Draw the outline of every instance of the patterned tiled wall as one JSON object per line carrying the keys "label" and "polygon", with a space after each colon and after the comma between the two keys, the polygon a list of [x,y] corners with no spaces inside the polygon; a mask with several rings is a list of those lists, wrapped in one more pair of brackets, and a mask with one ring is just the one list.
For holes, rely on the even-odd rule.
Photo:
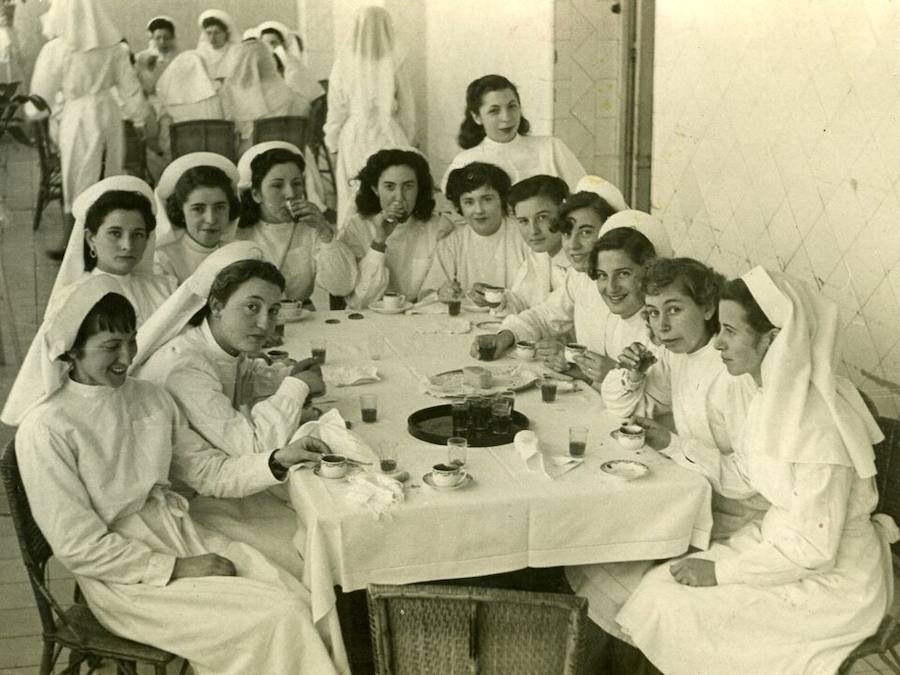
{"label": "patterned tiled wall", "polygon": [[717,0],[657,0],[652,198],[654,212],[662,217],[679,252],[709,262],[728,276],[737,275],[757,263],[780,269],[813,282],[840,305],[845,340],[844,361],[853,380],[872,396],[882,413],[895,416],[900,412],[900,39],[900,2],[889,0],[790,0],[721,1]]}
{"label": "patterned tiled wall", "polygon": [[620,107],[622,59],[622,15],[611,12],[614,0],[556,0],[554,7],[554,45],[557,53],[554,71],[554,134],[565,142],[576,154],[589,173],[596,173],[616,184],[620,184],[620,158],[618,144],[620,129]]}

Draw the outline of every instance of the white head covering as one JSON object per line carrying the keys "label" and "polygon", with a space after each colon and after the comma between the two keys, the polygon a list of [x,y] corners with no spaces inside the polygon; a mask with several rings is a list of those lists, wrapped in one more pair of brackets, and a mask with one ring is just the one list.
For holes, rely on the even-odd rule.
{"label": "white head covering", "polygon": [[228,33],[227,42],[236,42],[235,29],[234,21],[229,14],[224,11],[216,9],[210,9],[201,13],[198,18],[197,24],[200,31],[198,42],[198,49],[205,45],[208,48],[212,48],[206,36],[204,29],[203,22],[208,19],[215,19],[225,25]]}
{"label": "white head covering", "polygon": [[289,28],[283,23],[276,21],[266,21],[256,26],[257,34],[260,38],[264,30],[275,30],[282,36],[283,46],[286,53],[291,57],[302,60],[303,54],[297,41],[297,33]]}
{"label": "white head covering", "polygon": [[51,396],[63,386],[72,365],[58,358],[70,349],[84,318],[99,300],[109,293],[121,294],[121,288],[115,279],[107,275],[93,275],[84,278],[62,290],[48,310],[44,320],[29,348],[0,416],[3,422],[12,426],[18,426],[28,411]]}
{"label": "white head covering", "polygon": [[242,37],[242,41],[253,40],[259,40],[260,36],[260,31],[256,27],[252,27],[243,31]]}
{"label": "white head covering", "polygon": [[[836,464],[853,467],[862,479],[876,474],[872,444],[884,439],[879,428],[855,387],[835,373],[840,352],[837,343],[838,309],[835,303],[807,284],[782,273],[770,272],[758,266],[741,277],[769,321],[780,330],[763,358],[760,414],[747,419],[756,425],[744,431],[749,453],[771,456],[783,462]],[[830,444],[816,444],[801,436],[802,421],[808,414],[808,398],[813,389],[821,396],[843,440],[844,449]]]}
{"label": "white head covering", "polygon": [[575,192],[592,192],[602,198],[617,212],[628,210],[629,208],[620,190],[610,182],[598,176],[592,175],[586,175],[577,183]]}
{"label": "white head covering", "polygon": [[[231,56],[231,47],[238,42],[233,19],[225,12],[214,8],[201,13],[198,18],[198,25],[200,33],[196,50],[206,62],[209,70],[218,78],[217,69],[222,68],[221,76],[226,76],[230,74]],[[223,47],[217,49],[212,46],[207,37],[202,23],[209,18],[217,19],[227,27],[227,39]]]}
{"label": "white head covering", "polygon": [[653,244],[657,257],[673,257],[674,253],[670,240],[664,226],[656,217],[638,210],[627,210],[616,213],[605,221],[600,230],[600,237],[615,229],[624,228],[635,229],[646,237]]}
{"label": "white head covering", "polygon": [[239,176],[238,188],[242,191],[248,189],[252,186],[252,176],[251,163],[258,156],[272,149],[283,149],[288,150],[303,157],[304,153],[296,146],[290,143],[282,141],[267,141],[253,146],[246,150],[239,160],[237,167]]}
{"label": "white head covering", "polygon": [[[131,176],[121,175],[107,178],[96,183],[77,196],[73,204],[74,225],[68,241],[66,250],[48,302],[48,312],[60,290],[81,278],[86,272],[84,262],[85,220],[89,208],[106,192],[116,190],[136,192],[145,196],[149,201],[154,215],[156,211],[156,204],[153,192],[149,185],[141,179]],[[131,273],[151,275],[155,246],[155,231],[150,231],[148,235],[146,248],[142,257]]]}
{"label": "white head covering", "polygon": [[177,25],[175,19],[168,15],[158,15],[153,17],[148,21],[146,25],[146,29],[149,33],[150,27],[153,23],[159,20],[167,21],[169,23],[173,26]]}
{"label": "white head covering", "polygon": [[102,5],[92,0],[53,0],[49,10],[41,18],[43,35],[49,39],[56,37],[60,39],[74,51],[83,51],[115,45],[122,40],[123,34],[115,25]]}
{"label": "white head covering", "polygon": [[368,123],[378,125],[387,135],[395,107],[396,87],[396,73],[403,61],[404,55],[398,45],[390,14],[381,6],[363,6],[356,12],[352,28],[347,42],[335,61],[330,77],[332,81],[338,80],[343,83],[342,89],[350,93],[350,110],[369,111],[366,116]]}
{"label": "white head covering", "polygon": [[221,92],[226,110],[230,110],[231,117],[239,124],[270,116],[273,112],[287,109],[295,94],[285,83],[283,79],[278,73],[274,56],[267,46],[259,42],[248,42],[237,46],[238,53],[233,70],[223,85]]}
{"label": "white head covering", "polygon": [[177,55],[159,78],[156,87],[156,93],[163,105],[178,105],[195,103],[216,96],[216,88],[208,73],[206,63],[198,51],[190,50]]}
{"label": "white head covering", "polygon": [[160,247],[172,241],[176,236],[166,211],[166,202],[169,196],[174,192],[178,181],[187,170],[200,166],[211,166],[222,170],[229,178],[235,190],[238,179],[237,167],[228,159],[220,154],[208,152],[195,152],[181,156],[168,165],[161,175],[155,191],[157,222],[156,231],[156,245]]}
{"label": "white head covering", "polygon": [[191,319],[207,302],[212,285],[219,273],[229,265],[244,260],[264,260],[263,250],[254,243],[246,241],[236,241],[228,244],[218,249],[207,257],[198,267],[179,287],[151,316],[140,328],[137,338],[138,350],[132,368],[137,368],[162,346],[181,332]]}

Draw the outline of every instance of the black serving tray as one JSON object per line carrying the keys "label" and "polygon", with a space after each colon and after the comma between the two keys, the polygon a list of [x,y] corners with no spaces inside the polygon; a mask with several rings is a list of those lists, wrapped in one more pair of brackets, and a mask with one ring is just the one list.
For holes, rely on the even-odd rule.
{"label": "black serving tray", "polygon": [[[435,444],[444,445],[449,437],[454,436],[451,409],[451,405],[446,404],[419,409],[408,417],[408,430],[411,435],[420,440]],[[528,429],[530,421],[524,414],[514,410],[511,417],[511,423],[509,433],[499,434],[492,433],[489,429],[483,432],[476,432],[470,429],[467,435],[469,447],[489,447],[512,443],[515,435],[520,431]]]}

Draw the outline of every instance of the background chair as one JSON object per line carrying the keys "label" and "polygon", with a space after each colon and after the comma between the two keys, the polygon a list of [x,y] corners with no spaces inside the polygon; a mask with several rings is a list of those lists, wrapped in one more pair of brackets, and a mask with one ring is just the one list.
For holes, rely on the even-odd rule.
{"label": "background chair", "polygon": [[[876,512],[888,514],[900,525],[900,420],[879,416],[878,422],[885,437],[884,441],[875,446],[876,462],[878,472],[876,478],[879,491],[879,502]],[[896,649],[900,643],[900,625],[889,607],[876,633],[857,646],[844,661],[838,671],[839,675],[845,675],[859,659],[877,654],[885,664],[895,673],[900,674],[900,658]],[[900,542],[892,545],[895,569],[900,553]]]}
{"label": "background chair", "polygon": [[125,139],[125,148],[124,171],[129,175],[135,176],[153,185],[153,180],[148,169],[147,162],[147,151],[146,142],[144,138],[138,135],[131,120],[123,120],[123,124]]}
{"label": "background chair", "polygon": [[192,120],[184,122],[173,123],[170,128],[171,149],[172,159],[194,152],[205,151],[221,154],[230,160],[236,162],[235,124],[231,121],[223,120]]}
{"label": "background chair", "polygon": [[370,585],[367,590],[371,633],[376,671],[379,675],[395,675],[429,673],[467,673],[515,675],[573,674],[578,672],[583,646],[588,600],[575,596],[459,586],[416,585],[402,586]]}
{"label": "background chair", "polygon": [[[113,635],[100,624],[85,604],[77,603],[64,610],[52,595],[47,582],[47,564],[53,553],[32,516],[16,460],[14,441],[10,441],[0,461],[0,471],[21,553],[34,594],[42,625],[44,646],[39,675],[50,675],[63,649],[70,649],[69,665],[61,673],[79,672],[81,663],[87,662],[93,664],[104,658],[115,662],[118,673],[136,674],[135,663],[150,664],[158,675],[166,675],[167,665],[176,657],[167,652]],[[183,675],[187,666],[186,661],[180,670]]]}
{"label": "background chair", "polygon": [[[327,175],[331,186],[332,194],[336,194],[336,176],[329,151],[324,142],[324,126],[327,119],[327,93],[312,101],[308,121],[306,142],[318,167],[320,172],[323,176]],[[328,86],[328,80],[321,80],[320,83],[327,92]]]}
{"label": "background chair", "polygon": [[41,222],[44,209],[53,200],[57,200],[60,205],[60,210],[64,210],[63,197],[63,188],[60,157],[58,151],[50,137],[49,126],[50,107],[44,99],[36,95],[32,95],[27,98],[39,111],[46,112],[47,116],[31,121],[34,145],[38,153],[40,169],[40,182],[38,190],[33,223],[33,230],[37,230]]}
{"label": "background chair", "polygon": [[293,144],[302,149],[306,144],[308,118],[297,116],[279,116],[254,120],[253,129],[253,144],[269,141],[284,141]]}

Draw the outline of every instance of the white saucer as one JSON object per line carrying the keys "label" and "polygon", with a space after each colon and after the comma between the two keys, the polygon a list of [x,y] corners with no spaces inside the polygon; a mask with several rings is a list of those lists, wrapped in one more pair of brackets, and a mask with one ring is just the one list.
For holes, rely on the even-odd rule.
{"label": "white saucer", "polygon": [[279,318],[286,323],[291,323],[303,320],[305,318],[310,314],[310,310],[303,309],[301,308],[298,314],[281,314]]}
{"label": "white saucer", "polygon": [[454,485],[444,486],[436,485],[433,481],[432,472],[427,472],[422,478],[423,482],[430,487],[437,490],[444,491],[454,490],[462,488],[474,482],[474,479],[472,475],[466,472],[461,480]]}
{"label": "white saucer", "polygon": [[369,309],[378,313],[391,315],[402,313],[414,306],[414,303],[406,301],[399,307],[393,309],[384,307],[382,299],[371,303],[370,302]]}
{"label": "white saucer", "polygon": [[[346,479],[348,474],[346,473],[340,477],[336,477],[326,476],[320,473],[320,466],[316,465],[313,469],[314,474],[319,477],[324,479],[331,480],[340,481]],[[348,471],[349,474],[349,468]]]}
{"label": "white saucer", "polygon": [[602,463],[601,470],[611,475],[624,480],[632,480],[640,478],[648,474],[650,468],[645,464],[631,460],[613,460]]}
{"label": "white saucer", "polygon": [[468,313],[487,313],[491,311],[491,307],[485,306],[480,306],[471,301],[466,300],[461,303],[461,311]]}

